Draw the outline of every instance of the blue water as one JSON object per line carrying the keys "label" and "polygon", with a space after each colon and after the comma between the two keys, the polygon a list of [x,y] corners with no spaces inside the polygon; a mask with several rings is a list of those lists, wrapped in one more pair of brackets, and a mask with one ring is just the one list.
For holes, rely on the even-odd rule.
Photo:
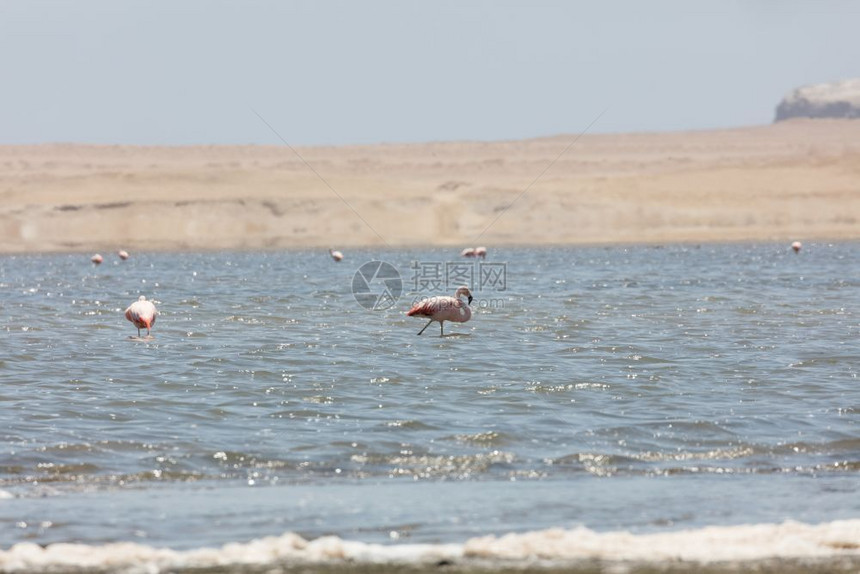
{"label": "blue water", "polygon": [[[486,261],[459,260],[456,250],[345,250],[346,260],[335,264],[325,251],[182,253],[134,253],[125,263],[112,256],[96,268],[85,255],[2,256],[0,262],[0,547],[23,541],[102,543],[125,539],[184,549],[295,531],[309,538],[332,533],[351,540],[394,543],[460,541],[470,536],[564,526],[641,531],[796,519],[813,523],[860,516],[860,347],[860,243],[820,243],[793,254],[785,245],[763,244],[652,247],[492,249]],[[416,335],[426,321],[404,316],[411,302],[425,295],[448,294],[472,272],[473,319]],[[367,311],[353,295],[356,270],[371,259],[387,262],[400,272],[402,292],[390,308]],[[150,340],[140,340],[122,311],[142,293],[156,302],[160,312]]]}

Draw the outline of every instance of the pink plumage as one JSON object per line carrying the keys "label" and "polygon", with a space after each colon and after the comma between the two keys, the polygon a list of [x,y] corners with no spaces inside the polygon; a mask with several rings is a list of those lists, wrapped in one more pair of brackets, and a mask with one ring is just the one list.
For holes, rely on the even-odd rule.
{"label": "pink plumage", "polygon": [[329,252],[334,261],[339,262],[343,259],[343,254],[339,251],[334,250],[330,249]]}
{"label": "pink plumage", "polygon": [[158,312],[155,306],[152,302],[146,300],[145,296],[141,295],[137,301],[133,303],[126,309],[125,314],[126,319],[133,323],[138,328],[138,337],[140,337],[140,329],[146,328],[147,332],[147,336],[149,336],[151,327],[154,325]]}
{"label": "pink plumage", "polygon": [[[457,289],[454,296],[435,296],[416,303],[405,315],[410,316],[425,317],[431,319],[417,335],[421,335],[433,321],[438,321],[440,325],[440,336],[444,335],[443,328],[444,321],[465,322],[471,318],[471,311],[468,305],[472,302],[473,298],[469,289],[464,286]],[[460,299],[461,295],[467,297],[467,303]]]}

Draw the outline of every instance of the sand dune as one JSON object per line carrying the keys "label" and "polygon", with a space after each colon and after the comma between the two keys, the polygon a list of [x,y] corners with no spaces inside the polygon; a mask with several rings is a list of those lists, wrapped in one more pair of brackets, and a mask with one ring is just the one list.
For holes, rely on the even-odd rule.
{"label": "sand dune", "polygon": [[860,120],[796,120],[767,126],[700,132],[585,135],[565,151],[577,135],[504,142],[469,142],[296,148],[304,161],[285,146],[249,146],[140,147],[63,144],[0,147],[0,252],[278,248],[317,246],[418,245],[644,243],[860,238]]}

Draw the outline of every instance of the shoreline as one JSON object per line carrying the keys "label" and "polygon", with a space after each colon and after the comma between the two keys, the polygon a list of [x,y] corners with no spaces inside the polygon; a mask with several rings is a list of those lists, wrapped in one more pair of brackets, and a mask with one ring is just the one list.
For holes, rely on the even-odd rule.
{"label": "shoreline", "polygon": [[[492,261],[494,256],[501,250],[510,249],[641,249],[661,249],[681,247],[695,249],[711,246],[756,245],[780,247],[787,251],[791,249],[791,242],[783,239],[726,239],[705,241],[693,240],[681,240],[669,242],[613,242],[573,243],[519,244],[506,244],[494,245],[486,261]],[[293,253],[307,251],[316,251],[329,258],[328,245],[308,245],[302,246],[268,247],[229,247],[209,248],[203,247],[185,248],[173,247],[158,249],[145,247],[130,253],[131,257],[142,254],[176,254],[187,253],[191,254],[226,253]],[[414,250],[421,251],[449,249],[451,259],[471,261],[461,256],[459,246],[426,244],[422,245],[353,245],[345,255],[349,256],[356,252],[373,251]],[[89,258],[96,252],[103,255],[106,263],[116,256],[116,249],[92,249],[13,251],[0,251],[0,257],[29,256],[48,256],[71,255]],[[811,246],[840,244],[860,242],[860,237],[834,238],[825,237],[819,238],[806,238],[802,243],[804,252]],[[348,256],[341,262],[348,262]]]}

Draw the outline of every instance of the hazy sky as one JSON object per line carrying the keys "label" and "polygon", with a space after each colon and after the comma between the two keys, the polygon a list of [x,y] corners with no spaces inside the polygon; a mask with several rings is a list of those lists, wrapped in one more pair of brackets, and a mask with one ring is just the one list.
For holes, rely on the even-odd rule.
{"label": "hazy sky", "polygon": [[254,113],[255,109],[292,145],[471,139],[494,140],[580,132],[606,108],[591,132],[698,129],[770,123],[779,100],[793,87],[860,76],[860,1],[827,2],[760,0],[737,1],[483,2],[292,2],[0,0],[0,143],[76,142],[146,144],[233,143],[280,143]]}

